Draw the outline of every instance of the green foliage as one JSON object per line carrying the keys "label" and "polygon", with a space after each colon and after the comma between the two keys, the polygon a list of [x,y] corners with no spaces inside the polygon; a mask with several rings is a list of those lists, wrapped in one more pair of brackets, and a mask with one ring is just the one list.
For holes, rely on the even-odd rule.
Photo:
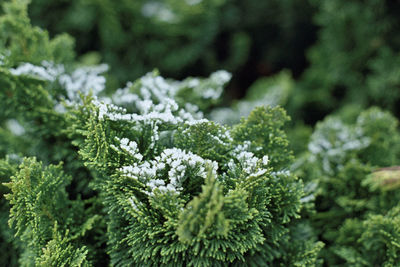
{"label": "green foliage", "polygon": [[[247,264],[253,267],[261,262],[277,266],[284,261],[290,264],[303,260],[315,262],[316,252],[321,246],[312,242],[300,247],[293,246],[297,236],[291,234],[291,225],[295,226],[301,206],[302,184],[289,172],[282,169],[291,159],[282,127],[288,117],[281,108],[259,108],[252,112],[248,118],[235,127],[225,127],[194,116],[169,97],[176,89],[177,84],[167,83],[159,77],[147,75],[133,85],[130,90],[137,93],[130,105],[136,113],[128,113],[126,109],[94,100],[84,100],[86,110],[90,110],[86,121],[82,121],[80,112],[75,113],[74,124],[85,123],[81,127],[85,141],[79,142],[80,153],[88,166],[99,174],[93,185],[101,191],[103,203],[107,210],[108,238],[109,251],[112,265],[120,266],[139,264],[146,266],[161,266],[174,264],[178,266],[222,266],[229,262],[235,265]],[[143,86],[137,91],[135,84]],[[148,84],[158,85],[158,90]]]}
{"label": "green foliage", "polygon": [[[376,108],[372,108],[361,113],[353,123],[349,124],[345,123],[338,117],[330,117],[318,124],[309,144],[309,152],[304,155],[296,165],[298,175],[307,179],[309,185],[316,184],[317,188],[314,193],[316,200],[316,213],[311,215],[312,224],[320,237],[327,245],[327,249],[322,251],[325,261],[331,264],[348,264],[362,266],[394,264],[396,257],[389,245],[379,245],[381,237],[368,231],[382,231],[372,229],[372,222],[377,222],[376,229],[386,229],[385,223],[379,219],[385,216],[386,220],[395,226],[396,218],[395,212],[388,212],[392,209],[396,209],[400,196],[398,189],[398,177],[396,167],[376,169],[399,164],[399,141],[398,120],[391,115]],[[389,232],[381,232],[395,245],[399,240],[396,234]],[[375,246],[379,246],[380,253],[371,253]],[[382,257],[388,253],[387,257]]]}
{"label": "green foliage", "polygon": [[399,121],[387,112],[383,112],[376,108],[370,108],[359,116],[356,123],[363,129],[364,134],[370,138],[370,145],[362,151],[363,155],[362,156],[363,161],[369,162],[373,165],[382,166],[390,166],[399,164],[400,140],[400,136],[398,131]]}
{"label": "green foliage", "polygon": [[294,82],[289,72],[283,71],[276,75],[259,79],[250,86],[247,91],[246,96],[242,99],[233,103],[231,107],[217,108],[212,111],[210,115],[211,119],[222,123],[231,125],[239,122],[241,117],[247,117],[249,114],[255,107],[264,105],[273,107],[278,105],[283,106],[287,104],[288,99],[294,88]]}
{"label": "green foliage", "polygon": [[278,169],[282,168],[288,164],[292,158],[291,152],[287,149],[288,143],[286,136],[282,128],[289,119],[284,110],[275,108],[263,107],[259,107],[253,110],[247,119],[242,119],[241,123],[234,127],[232,133],[234,139],[243,144],[247,141],[250,141],[250,151],[260,158],[263,155],[271,155],[271,165]]}
{"label": "green foliage", "polygon": [[306,0],[272,1],[261,2],[254,0],[249,1],[227,0],[192,0],[180,1],[174,0],[160,1],[138,0],[133,2],[128,0],[93,0],[89,1],[79,0],[65,1],[33,0],[28,11],[34,23],[48,30],[53,34],[66,32],[78,39],[77,48],[80,54],[95,52],[105,62],[111,66],[110,84],[122,83],[130,79],[137,79],[157,66],[164,75],[181,79],[191,74],[206,75],[218,69],[224,69],[235,73],[234,77],[241,73],[245,76],[249,68],[262,76],[286,66],[297,68],[304,63],[303,51],[309,45],[311,40],[303,36],[313,36],[313,27],[310,22],[313,9]]}
{"label": "green foliage", "polygon": [[14,0],[2,3],[2,15],[0,18],[0,31],[2,37],[0,41],[0,50],[4,58],[2,58],[3,63],[13,66],[18,63],[23,62],[30,62],[38,64],[43,60],[47,60],[57,62],[63,62],[71,60],[74,56],[73,47],[75,42],[70,37],[64,34],[58,35],[54,39],[50,40],[47,32],[37,27],[31,26],[27,8],[28,0]]}
{"label": "green foliage", "polygon": [[[72,39],[65,35],[49,39],[47,32],[36,27],[32,27],[27,16],[27,1],[9,1],[2,4],[3,8],[0,20],[1,39],[0,52],[1,57],[0,72],[0,85],[2,89],[0,95],[0,133],[1,137],[0,146],[0,156],[3,158],[9,155],[10,160],[18,162],[19,156],[35,156],[46,164],[64,162],[63,169],[73,176],[72,182],[67,184],[63,182],[62,187],[68,186],[69,199],[91,198],[94,193],[87,185],[92,175],[83,166],[82,162],[78,160],[76,150],[71,144],[64,131],[68,124],[63,113],[62,103],[69,98],[74,98],[77,93],[68,88],[80,81],[84,83],[76,72],[70,73],[69,67],[74,56]],[[47,233],[43,237],[41,232],[30,233],[33,226],[28,224],[28,214],[22,215],[26,211],[19,204],[27,203],[33,207],[37,207],[39,203],[33,198],[24,201],[23,195],[16,195],[15,212],[21,212],[19,226],[19,238],[13,238],[14,233],[7,226],[9,204],[1,197],[1,218],[3,222],[0,234],[2,241],[1,254],[8,257],[2,257],[2,266],[16,266],[19,257],[19,264],[30,266],[35,264],[40,265],[41,260],[61,265],[70,266],[72,259],[79,254],[87,254],[94,263],[107,261],[104,251],[101,247],[106,241],[100,237],[105,230],[105,226],[94,213],[92,206],[97,206],[97,213],[101,214],[101,208],[94,199],[82,201],[77,212],[82,211],[80,218],[88,221],[96,217],[97,230],[93,232],[87,242],[76,240],[85,244],[90,249],[89,253],[82,248],[73,257],[76,246],[69,245],[70,239],[65,233],[68,226],[59,221],[65,228],[59,227],[60,232],[53,232],[54,224],[46,225],[50,221],[36,219],[36,224],[44,227],[39,230]],[[32,249],[40,250],[48,245],[46,256],[39,261],[40,254],[34,253],[27,246],[38,238],[44,238],[46,242],[32,245]],[[1,175],[1,182],[9,182],[13,173],[6,173]],[[60,258],[53,251],[71,251]],[[52,191],[46,191],[45,199],[51,200]],[[56,245],[57,241],[50,241],[51,236],[63,242],[60,246]],[[67,208],[60,213],[70,213],[71,206]],[[11,193],[2,186],[2,193]],[[95,79],[98,77],[92,76],[88,79]],[[36,190],[43,190],[41,186]],[[59,211],[53,210],[57,215]],[[21,243],[21,239],[27,240]],[[32,168],[37,165],[32,164]]]}
{"label": "green foliage", "polygon": [[[398,109],[400,97],[398,72],[399,68],[399,53],[400,43],[397,26],[399,22],[398,12],[400,7],[399,3],[395,1],[368,0],[364,1],[348,1],[344,0],[334,1],[325,0],[323,1],[312,1],[317,9],[315,17],[315,22],[320,28],[317,41],[308,54],[311,65],[304,73],[295,96],[292,100],[291,114],[305,118],[307,113],[318,112],[322,115],[328,113],[341,106],[356,103],[363,107],[378,105],[399,113]],[[313,121],[320,118],[315,116]]]}
{"label": "green foliage", "polygon": [[[35,156],[41,161],[27,157],[16,171],[4,173],[9,189],[8,199],[11,205],[10,224],[17,233],[12,245],[22,252],[17,257],[20,265],[26,266],[39,265],[82,266],[108,263],[104,248],[106,242],[111,265],[122,266],[136,265],[153,266],[169,265],[186,266],[222,266],[227,263],[252,266],[262,264],[279,265],[283,263],[316,262],[316,252],[321,246],[314,239],[299,247],[302,236],[294,234],[301,209],[300,199],[303,195],[302,182],[285,169],[292,159],[282,127],[288,119],[281,108],[258,108],[239,124],[232,127],[226,127],[202,118],[212,106],[218,103],[223,87],[230,79],[230,74],[223,71],[216,72],[207,79],[189,78],[181,82],[163,79],[154,71],[108,97],[100,97],[105,81],[100,67],[83,67],[64,61],[29,62],[29,57],[22,63],[9,56],[10,65],[2,65],[0,81],[6,86],[0,97],[5,121],[4,135],[10,137],[5,146],[19,139],[27,143],[24,148],[15,148],[14,153]],[[55,165],[62,160],[64,164]]]}
{"label": "green foliage", "polygon": [[36,260],[35,264],[38,266],[90,266],[86,259],[87,251],[84,247],[77,249],[72,245],[70,243],[68,238],[62,238],[60,234],[57,230],[57,223],[54,230],[53,229],[54,234],[53,239],[49,241],[45,248],[43,248],[43,254]]}
{"label": "green foliage", "polygon": [[361,221],[354,219],[346,221],[340,231],[340,237],[336,246],[335,251],[338,256],[353,266],[369,266],[373,265],[386,266],[398,266],[399,262],[399,243],[400,239],[399,232],[399,207],[397,206],[385,213],[377,215],[376,214],[370,215],[363,221]]}
{"label": "green foliage", "polygon": [[[398,112],[398,56],[395,51],[399,46],[396,30],[398,4],[390,1],[311,1],[313,8],[303,0],[267,1],[206,0],[200,1],[128,1],[90,0],[58,1],[36,0],[30,5],[29,12],[37,23],[50,28],[52,34],[67,30],[78,37],[79,61],[75,60],[74,41],[64,34],[50,38],[47,32],[30,24],[28,16],[28,1],[15,0],[2,3],[0,14],[0,241],[0,266],[321,266],[399,266],[400,136],[397,119],[390,113],[375,107],[359,112],[373,103]],[[287,71],[255,81],[244,98],[225,108],[220,108],[224,87],[230,82],[231,74],[226,71],[215,71],[207,78],[189,77],[180,81],[161,77],[157,69],[115,91],[115,87],[129,77],[137,78],[157,65],[163,73],[180,79],[189,75],[210,73],[220,67],[245,75],[248,85],[256,78],[291,64],[289,59],[306,45],[293,42],[297,49],[288,49],[290,40],[312,26],[310,19],[313,12],[320,38],[309,52],[310,66],[295,84],[299,71]],[[313,132],[308,124],[337,107],[336,111],[317,124]],[[279,105],[285,106],[295,119],[289,126],[289,116]],[[104,60],[111,65],[110,73],[106,65],[97,65]],[[233,78],[232,87],[239,85]]]}
{"label": "green foliage", "polygon": [[45,266],[51,265],[64,266],[85,266],[87,251],[84,246],[80,246],[85,242],[82,239],[86,232],[90,230],[99,218],[96,214],[86,222],[82,221],[85,217],[80,215],[84,212],[84,203],[81,201],[72,201],[68,199],[68,195],[65,189],[66,186],[72,179],[63,173],[61,164],[57,166],[51,165],[45,168],[33,158],[31,159],[25,159],[19,167],[18,173],[11,177],[11,182],[5,184],[11,189],[11,193],[6,196],[12,206],[10,212],[10,225],[16,229],[16,236],[20,237],[22,241],[20,245],[23,252],[19,261],[20,266],[31,266],[35,264]]}
{"label": "green foliage", "polygon": [[8,223],[9,211],[10,207],[4,196],[8,191],[6,187],[2,184],[5,182],[8,182],[10,177],[17,172],[16,162],[8,158],[6,159],[1,159],[0,162],[0,249],[4,256],[0,258],[0,265],[7,266],[7,265],[16,266],[17,264],[19,252],[16,248],[10,245],[13,241],[14,232],[8,227]]}

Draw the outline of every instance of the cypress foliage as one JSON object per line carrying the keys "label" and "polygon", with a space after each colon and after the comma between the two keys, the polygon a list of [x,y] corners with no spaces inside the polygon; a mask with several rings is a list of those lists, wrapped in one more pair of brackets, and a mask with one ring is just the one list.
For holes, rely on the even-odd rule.
{"label": "cypress foliage", "polygon": [[[106,90],[108,66],[104,65],[85,65],[75,59],[72,39],[66,35],[49,38],[48,33],[31,25],[27,13],[27,1],[14,0],[2,3],[0,20],[0,202],[0,265],[11,266],[320,266],[323,262],[330,266],[399,266],[400,180],[400,135],[397,118],[377,107],[360,112],[350,105],[318,123],[303,154],[295,157],[285,132],[289,117],[279,104],[291,103],[290,95],[298,89],[287,72],[255,84],[244,100],[227,109],[232,114],[218,119],[219,110],[213,109],[219,105],[224,88],[232,77],[227,71],[216,71],[207,78],[189,77],[180,81],[163,78],[156,70],[112,93]],[[296,122],[291,132],[297,154],[303,150],[311,129]],[[358,3],[324,3],[325,11],[349,5],[348,15],[360,10]],[[364,10],[360,16],[371,22],[388,10],[380,7],[377,15]],[[371,80],[344,79],[345,85],[355,89]],[[390,57],[383,47],[376,55]],[[370,0],[365,3],[378,7],[383,4]],[[372,55],[368,51],[359,56],[364,59]],[[334,91],[337,80],[327,86]],[[364,105],[372,95],[360,100]],[[270,105],[254,107],[264,101]],[[377,30],[385,31],[384,22]],[[369,67],[380,61],[374,59]]]}
{"label": "cypress foliage", "polygon": [[320,239],[326,243],[326,248],[321,252],[326,263],[336,265],[371,266],[375,265],[388,266],[398,266],[398,252],[395,248],[400,240],[396,232],[397,222],[397,206],[400,199],[397,167],[387,167],[398,165],[400,149],[399,145],[400,135],[398,128],[398,121],[389,113],[376,108],[372,108],[363,112],[352,122],[346,122],[337,115],[329,117],[317,125],[316,129],[308,146],[309,150],[295,165],[297,169],[297,174],[307,180],[306,185],[311,188],[313,187],[316,206],[316,213],[311,215],[311,222]]}
{"label": "cypress foliage", "polygon": [[[314,240],[304,241],[304,236],[299,235],[299,215],[303,193],[302,182],[286,169],[292,159],[282,127],[289,118],[281,108],[257,108],[237,125],[230,127],[209,121],[203,117],[218,101],[224,86],[230,79],[230,74],[224,71],[215,72],[207,79],[189,78],[180,82],[162,78],[157,72],[150,73],[110,96],[101,95],[105,85],[104,66],[86,67],[75,64],[69,47],[62,56],[56,53],[59,49],[50,49],[58,43],[48,38],[47,33],[30,26],[26,14],[26,3],[14,1],[5,4],[3,21],[11,15],[24,18],[21,27],[28,32],[37,32],[36,38],[15,31],[3,46],[4,56],[1,71],[0,81],[4,85],[0,100],[4,118],[2,134],[8,138],[4,140],[3,155],[12,152],[15,160],[3,160],[4,170],[1,174],[8,188],[7,198],[11,206],[9,223],[18,239],[10,240],[10,231],[4,234],[19,253],[7,260],[7,265],[17,262],[23,266],[85,266],[111,264],[117,266],[223,266],[228,265],[247,266],[316,263],[317,252],[322,246]],[[40,45],[50,48],[40,61],[35,54]],[[27,145],[9,150],[6,146],[22,140]],[[22,48],[29,52],[25,57],[18,57]],[[19,47],[20,42],[26,42],[27,48]],[[22,155],[32,156],[22,159]]]}
{"label": "cypress foliage", "polygon": [[22,253],[18,263],[22,266],[31,266],[35,265],[46,266],[88,266],[86,259],[87,251],[84,246],[79,245],[83,242],[79,240],[87,231],[91,229],[98,219],[99,215],[95,215],[82,223],[85,202],[81,201],[70,201],[64,187],[71,181],[71,177],[66,176],[63,172],[61,164],[57,166],[51,165],[43,169],[42,164],[37,162],[35,158],[30,159],[25,159],[19,167],[18,173],[11,177],[11,181],[5,185],[11,189],[11,193],[6,196],[11,205],[9,224],[16,230],[16,235],[21,238]]}
{"label": "cypress foliage", "polygon": [[[301,205],[300,199],[303,194],[301,182],[280,164],[291,160],[291,153],[285,150],[287,142],[281,129],[287,117],[281,108],[257,108],[235,128],[221,126],[202,118],[200,113],[191,114],[171,98],[177,90],[173,83],[169,83],[159,76],[147,75],[131,86],[128,91],[139,92],[129,106],[137,113],[128,113],[126,109],[96,100],[85,100],[88,118],[81,128],[85,140],[79,143],[80,153],[89,168],[99,173],[93,185],[100,190],[107,211],[108,241],[111,264],[118,266],[134,265],[153,266],[223,266],[229,263],[236,265],[279,264],[285,260],[292,264],[304,258],[308,251],[317,249],[312,242],[307,246],[300,247],[289,246],[292,238],[289,223],[298,219]],[[79,111],[75,115],[75,124],[82,123]],[[291,249],[296,256],[302,255],[300,259],[288,257]],[[227,82],[221,72],[221,84]],[[313,261],[311,256],[307,260]]]}

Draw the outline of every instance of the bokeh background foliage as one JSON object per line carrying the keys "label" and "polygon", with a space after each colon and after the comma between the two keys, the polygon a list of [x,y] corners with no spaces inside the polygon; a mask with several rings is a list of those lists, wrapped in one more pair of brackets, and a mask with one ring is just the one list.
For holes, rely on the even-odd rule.
{"label": "bokeh background foliage", "polygon": [[259,78],[272,75],[284,69],[290,70],[296,80],[296,91],[287,106],[289,114],[312,124],[337,108],[352,104],[361,107],[377,105],[390,109],[398,115],[400,94],[398,72],[400,40],[398,33],[400,5],[398,1],[389,0],[341,1],[285,0],[281,1],[189,0],[182,1],[170,0],[165,1],[89,0],[56,1],[34,0],[29,6],[29,15],[33,24],[48,30],[51,36],[65,32],[77,39],[76,50],[82,59],[93,63],[106,62],[111,66],[109,84],[113,87],[121,86],[128,80],[136,79],[157,67],[164,76],[180,79],[190,76],[205,76],[218,69],[225,69],[233,73],[233,79],[227,90],[227,100],[243,97],[248,87]]}

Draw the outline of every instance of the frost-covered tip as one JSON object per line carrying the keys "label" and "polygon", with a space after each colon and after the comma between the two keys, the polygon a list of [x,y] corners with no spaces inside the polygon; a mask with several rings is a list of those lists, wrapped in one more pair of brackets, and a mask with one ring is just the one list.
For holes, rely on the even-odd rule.
{"label": "frost-covered tip", "polygon": [[[144,183],[148,187],[148,191],[144,192],[150,196],[153,196],[156,189],[161,193],[180,193],[183,189],[183,182],[186,175],[190,172],[192,177],[193,176],[201,177],[205,179],[207,175],[207,169],[211,168],[211,170],[215,175],[218,168],[218,163],[210,160],[206,160],[195,154],[175,148],[166,149],[158,156],[153,160],[147,161],[140,163],[136,163],[132,166],[125,166],[120,169],[120,171],[129,177],[136,179]],[[122,143],[127,144],[127,140],[120,139]],[[166,177],[159,175],[164,175],[167,168],[168,172]]]}
{"label": "frost-covered tip", "polygon": [[177,18],[177,17],[173,11],[166,4],[153,1],[147,1],[142,7],[141,12],[144,17],[150,17],[155,18],[161,21],[170,23],[174,22]]}
{"label": "frost-covered tip", "polygon": [[252,152],[242,151],[237,156],[237,158],[241,165],[244,172],[248,174],[250,174],[257,168],[257,164],[259,160]]}
{"label": "frost-covered tip", "polygon": [[142,86],[140,89],[140,94],[143,98],[144,99],[151,99],[153,96],[158,101],[161,103],[166,99],[164,98],[170,98],[176,93],[177,89],[175,86],[173,86],[167,82],[164,78],[160,76],[156,76],[155,77],[153,73],[147,73],[146,75],[141,78],[140,79],[140,83]]}
{"label": "frost-covered tip", "polygon": [[252,173],[252,174],[248,176],[248,178],[251,177],[258,177],[263,175],[268,171],[265,169],[261,169],[257,171],[258,172]]}
{"label": "frost-covered tip", "polygon": [[223,89],[221,88],[216,89],[212,88],[209,88],[203,92],[203,98],[208,99],[218,99],[221,95],[223,91]]}
{"label": "frost-covered tip", "polygon": [[200,80],[197,78],[190,78],[190,79],[187,84],[188,87],[193,88],[198,87],[196,86],[200,85]]}
{"label": "frost-covered tip", "polygon": [[127,152],[132,156],[139,161],[140,161],[144,158],[143,157],[139,152],[137,144],[135,141],[131,141],[127,138],[121,138],[123,139],[115,138],[120,141],[120,146],[123,150]]}
{"label": "frost-covered tip", "polygon": [[264,157],[263,155],[262,162],[264,166],[267,166],[269,162],[269,158],[266,154]]}
{"label": "frost-covered tip", "polygon": [[126,86],[127,87],[118,89],[112,96],[112,100],[115,104],[119,105],[123,105],[130,104],[134,103],[139,100],[139,98],[137,94],[134,94],[130,92],[130,88],[132,87],[133,83],[131,82],[127,82]]}
{"label": "frost-covered tip", "polygon": [[29,75],[44,80],[52,82],[58,81],[58,82],[65,90],[67,95],[70,100],[77,100],[80,92],[87,94],[91,91],[96,95],[104,90],[106,81],[104,77],[100,75],[108,70],[108,65],[104,64],[96,66],[92,66],[77,68],[70,74],[66,72],[64,65],[60,64],[55,64],[48,61],[42,61],[41,66],[37,66],[30,63],[24,63],[14,69],[10,69],[11,73],[16,76],[23,75]]}
{"label": "frost-covered tip", "polygon": [[98,119],[102,120],[103,118],[104,120],[104,116],[108,113],[108,109],[106,104],[97,100],[93,100],[92,102],[97,108],[98,106],[99,112]]}
{"label": "frost-covered tip", "polygon": [[91,90],[94,95],[98,95],[102,91],[104,90],[106,81],[105,77],[104,77],[99,74],[106,72],[108,69],[108,65],[104,64],[100,64],[102,65],[94,66],[82,67],[75,70],[70,74],[65,73],[61,74],[58,78],[59,83],[64,87],[70,100],[78,98],[78,93],[81,92],[84,94],[88,94]]}
{"label": "frost-covered tip", "polygon": [[130,205],[132,206],[133,210],[138,211],[138,206],[136,205],[134,200],[132,196],[131,198],[129,198]]}
{"label": "frost-covered tip", "polygon": [[96,99],[94,99],[93,101],[92,99],[92,104],[98,108],[98,120],[102,120],[106,117],[110,119],[115,121],[118,120],[130,120],[132,119],[131,114],[122,114],[126,112],[126,109],[123,108],[112,104],[107,104],[102,101],[100,101]]}
{"label": "frost-covered tip", "polygon": [[[184,110],[179,108],[175,101],[171,99],[166,99],[164,103],[162,103],[155,105],[151,100],[147,100],[137,101],[135,103],[139,109],[140,114],[125,114],[127,110],[124,108],[111,104],[106,104],[103,102],[97,100],[93,100],[92,103],[99,108],[99,114],[98,118],[102,120],[106,117],[111,120],[115,121],[120,120],[140,122],[146,124],[155,122],[160,123],[166,123],[175,124],[182,123],[185,121],[195,121],[196,119],[192,114]],[[179,109],[176,115],[172,112],[175,112]]]}
{"label": "frost-covered tip", "polygon": [[7,126],[8,128],[14,135],[19,136],[23,135],[25,133],[25,129],[18,121],[14,119],[11,119],[7,121]]}
{"label": "frost-covered tip", "polygon": [[14,69],[10,69],[10,72],[14,75],[18,76],[23,75],[28,75],[33,76],[40,79],[50,81],[52,82],[56,80],[59,75],[64,72],[65,72],[64,66],[62,65],[55,65],[52,63],[47,61],[43,61],[41,66],[37,66],[30,63],[24,63]]}
{"label": "frost-covered tip", "polygon": [[219,70],[219,71],[212,73],[210,77],[214,82],[221,84],[225,84],[230,81],[231,77],[232,77],[231,73],[228,72],[224,70]]}

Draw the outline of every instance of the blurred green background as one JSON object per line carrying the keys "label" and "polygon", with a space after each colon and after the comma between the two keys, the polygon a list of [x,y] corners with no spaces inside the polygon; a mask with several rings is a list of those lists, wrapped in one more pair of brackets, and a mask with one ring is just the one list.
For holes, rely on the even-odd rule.
{"label": "blurred green background", "polygon": [[33,0],[29,7],[29,15],[33,24],[48,30],[51,36],[65,32],[76,38],[76,50],[82,61],[93,63],[106,62],[111,66],[108,81],[110,88],[116,88],[124,85],[126,81],[135,79],[157,67],[165,77],[180,79],[189,76],[206,76],[217,69],[225,69],[233,73],[233,79],[226,92],[226,103],[245,96],[246,90],[257,80],[274,75],[284,69],[289,70],[289,78],[296,81],[293,90],[283,103],[292,117],[313,124],[338,108],[355,109],[376,105],[389,109],[399,116],[400,80],[400,27],[400,0],[368,0],[360,1],[334,0],[271,0],[265,1],[249,0],[245,1],[233,0],[136,0]]}

